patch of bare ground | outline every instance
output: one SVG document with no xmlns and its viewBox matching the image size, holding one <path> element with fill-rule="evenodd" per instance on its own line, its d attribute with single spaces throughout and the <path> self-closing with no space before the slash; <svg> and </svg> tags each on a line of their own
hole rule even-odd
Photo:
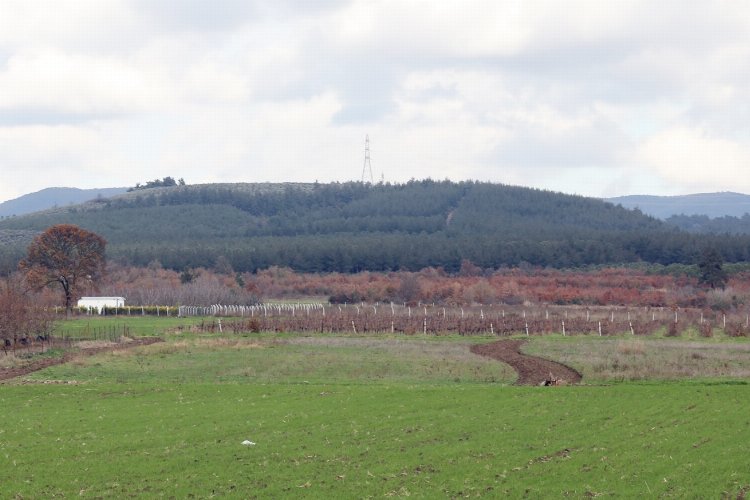
<svg viewBox="0 0 750 500">
<path fill-rule="evenodd" d="M 15 385 L 79 385 L 81 382 L 74 380 L 66 380 L 48 379 L 42 380 L 26 379 L 22 379 L 15 382 Z"/>
<path fill-rule="evenodd" d="M 107 342 L 103 343 L 99 342 L 87 347 L 79 344 L 78 349 L 65 352 L 62 356 L 35 359 L 13 364 L 8 366 L 0 367 L 0 381 L 7 380 L 22 376 L 53 366 L 69 362 L 80 357 L 89 356 L 106 352 L 112 352 L 139 346 L 148 345 L 164 341 L 160 338 L 156 337 L 146 337 L 137 339 L 128 339 L 128 341 L 115 344 Z"/>
<path fill-rule="evenodd" d="M 501 361 L 509 365 L 515 369 L 518 375 L 515 385 L 540 385 L 551 380 L 559 381 L 569 384 L 579 383 L 583 375 L 571 367 L 546 359 L 520 353 L 521 346 L 527 342 L 523 340 L 501 340 L 486 344 L 479 344 L 471 346 L 471 352 Z"/>
</svg>

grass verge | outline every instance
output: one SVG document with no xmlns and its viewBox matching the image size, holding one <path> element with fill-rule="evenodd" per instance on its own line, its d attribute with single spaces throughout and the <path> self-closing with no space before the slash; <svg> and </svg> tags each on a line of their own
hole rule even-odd
<svg viewBox="0 0 750 500">
<path fill-rule="evenodd" d="M 214 382 L 267 383 L 271 382 L 308 383 L 328 382 L 341 383 L 459 383 L 463 382 L 512 383 L 517 375 L 510 367 L 490 359 L 471 354 L 465 343 L 405 339 L 322 337 L 295 337 L 275 338 L 264 334 L 245 337 L 193 336 L 173 337 L 167 342 L 83 358 L 29 375 L 29 379 L 53 378 L 127 383 L 161 381 L 165 383 Z"/>
<path fill-rule="evenodd" d="M 750 378 L 750 342 L 722 339 L 697 339 L 634 337 L 628 335 L 619 337 L 561 337 L 557 336 L 537 337 L 523 347 L 524 353 L 545 357 L 572 366 L 584 375 L 584 383 L 647 380 L 672 380 L 692 378 L 726 378 L 743 379 Z"/>
</svg>

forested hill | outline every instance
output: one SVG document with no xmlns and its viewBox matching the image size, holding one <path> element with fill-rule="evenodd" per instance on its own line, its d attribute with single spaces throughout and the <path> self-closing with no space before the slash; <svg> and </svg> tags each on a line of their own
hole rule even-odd
<svg viewBox="0 0 750 500">
<path fill-rule="evenodd" d="M 55 223 L 73 223 L 102 235 L 109 241 L 108 257 L 143 266 L 156 259 L 169 268 L 213 266 L 219 257 L 226 257 L 236 271 L 251 271 L 275 265 L 306 271 L 414 270 L 435 265 L 456 272 L 464 258 L 486 269 L 523 264 L 560 267 L 645 261 L 659 263 L 693 263 L 704 245 L 719 245 L 726 261 L 750 261 L 750 239 L 741 236 L 714 240 L 681 232 L 645 215 L 593 199 L 526 188 L 485 183 L 424 180 L 395 185 L 338 184 L 222 184 L 181 186 L 144 190 L 76 206 L 0 221 L 0 234 L 26 234 L 30 230 L 40 231 Z M 7 263 L 11 254 L 19 248 L 4 244 Z"/>
<path fill-rule="evenodd" d="M 703 215 L 675 215 L 666 219 L 666 223 L 685 231 L 693 233 L 714 234 L 750 234 L 750 214 L 746 213 L 741 217 L 727 216 L 713 218 Z"/>
</svg>

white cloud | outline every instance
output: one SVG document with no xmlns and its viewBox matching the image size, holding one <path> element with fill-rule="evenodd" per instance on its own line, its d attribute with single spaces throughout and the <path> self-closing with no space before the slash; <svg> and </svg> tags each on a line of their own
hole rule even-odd
<svg viewBox="0 0 750 500">
<path fill-rule="evenodd" d="M 82 0 L 6 0 L 0 8 L 0 199 L 56 184 L 86 187 L 133 184 L 169 174 L 191 182 L 218 181 L 346 180 L 360 178 L 364 134 L 370 133 L 374 170 L 393 182 L 428 176 L 513 182 L 592 195 L 720 189 L 750 190 L 741 177 L 750 152 L 750 7 L 734 2 L 556 1 L 506 2 L 483 0 L 460 2 L 337 0 L 326 2 Z"/>
<path fill-rule="evenodd" d="M 638 148 L 635 160 L 646 168 L 653 168 L 653 173 L 663 178 L 668 183 L 679 186 L 683 192 L 697 191 L 702 192 L 721 190 L 750 191 L 750 146 L 719 137 L 714 137 L 701 128 L 675 127 L 652 136 Z"/>
<path fill-rule="evenodd" d="M 51 50 L 18 51 L 7 60 L 4 70 L 0 72 L 0 109 L 45 109 L 84 114 L 127 114 L 156 108 L 169 97 L 163 92 L 156 80 L 154 73 L 142 71 L 120 60 L 109 57 L 94 57 Z"/>
</svg>

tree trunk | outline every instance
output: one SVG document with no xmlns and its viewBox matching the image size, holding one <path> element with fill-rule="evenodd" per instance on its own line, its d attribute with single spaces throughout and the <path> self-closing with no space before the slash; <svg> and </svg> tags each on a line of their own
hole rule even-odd
<svg viewBox="0 0 750 500">
<path fill-rule="evenodd" d="M 71 305 L 72 297 L 70 288 L 70 284 L 65 276 L 60 276 L 60 282 L 64 288 L 65 296 L 66 318 L 70 319 L 71 313 Z"/>
</svg>

